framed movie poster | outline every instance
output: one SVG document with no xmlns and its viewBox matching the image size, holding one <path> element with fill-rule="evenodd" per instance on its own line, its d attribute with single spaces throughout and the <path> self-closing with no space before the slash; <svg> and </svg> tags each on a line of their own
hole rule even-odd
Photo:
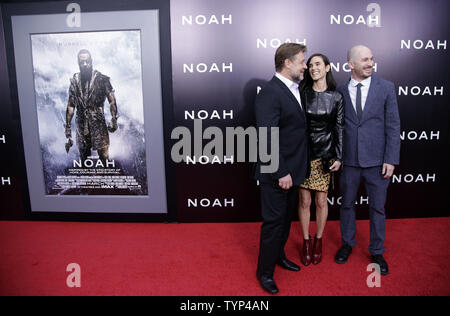
<svg viewBox="0 0 450 316">
<path fill-rule="evenodd" d="M 110 31 L 44 34 L 31 34 L 31 40 L 35 97 L 36 101 L 40 148 L 42 156 L 45 189 L 46 195 L 148 195 L 142 80 L 141 47 L 141 35 L 139 30 L 127 30 L 123 31 Z"/>
<path fill-rule="evenodd" d="M 74 27 L 67 22 L 68 14 L 12 15 L 11 20 L 18 94 L 29 191 L 32 212 L 121 213 L 167 213 L 167 207 L 160 44 L 159 10 L 130 10 L 125 11 L 91 12 L 82 13 L 80 26 Z"/>
</svg>

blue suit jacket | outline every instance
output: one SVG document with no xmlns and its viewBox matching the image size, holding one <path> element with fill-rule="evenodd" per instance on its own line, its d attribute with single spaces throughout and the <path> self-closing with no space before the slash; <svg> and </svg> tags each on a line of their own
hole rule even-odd
<svg viewBox="0 0 450 316">
<path fill-rule="evenodd" d="M 343 144 L 343 159 L 344 165 L 359 167 L 369 167 L 380 166 L 384 163 L 388 163 L 394 165 L 398 165 L 400 157 L 400 121 L 395 88 L 393 83 L 373 75 L 372 76 L 371 82 L 361 121 L 359 121 L 355 110 L 352 104 L 349 93 L 348 88 L 349 81 L 337 88 L 343 95 L 345 99 L 345 124 Z"/>
</svg>

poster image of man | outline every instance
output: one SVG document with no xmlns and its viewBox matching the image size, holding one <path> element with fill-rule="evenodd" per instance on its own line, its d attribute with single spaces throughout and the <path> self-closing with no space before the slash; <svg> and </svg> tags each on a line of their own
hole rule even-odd
<svg viewBox="0 0 450 316">
<path fill-rule="evenodd" d="M 72 134 L 71 123 L 76 109 L 76 120 L 77 124 L 76 137 L 76 142 L 80 155 L 81 162 L 85 162 L 87 158 L 91 155 L 91 150 L 96 150 L 104 166 L 109 158 L 109 132 L 113 133 L 118 129 L 117 120 L 117 106 L 113 88 L 108 77 L 96 70 L 93 70 L 93 62 L 91 54 L 88 50 L 82 49 L 78 54 L 78 63 L 80 72 L 75 74 L 70 81 L 69 98 L 66 113 L 66 121 L 65 136 L 69 139 L 66 145 L 66 151 L 68 151 L 72 143 Z M 104 111 L 105 98 L 110 104 L 111 122 L 107 127 Z"/>
<path fill-rule="evenodd" d="M 149 195 L 147 167 L 146 138 L 145 134 L 141 50 L 141 33 L 137 30 L 120 30 L 118 31 L 103 31 L 35 34 L 31 34 L 34 84 L 45 190 L 47 195 Z"/>
</svg>

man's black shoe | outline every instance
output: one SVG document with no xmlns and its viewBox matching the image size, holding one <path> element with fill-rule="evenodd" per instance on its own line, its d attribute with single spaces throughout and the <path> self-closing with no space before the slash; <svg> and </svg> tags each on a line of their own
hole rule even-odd
<svg viewBox="0 0 450 316">
<path fill-rule="evenodd" d="M 347 262 L 348 258 L 352 252 L 352 249 L 349 245 L 345 244 L 338 250 L 338 251 L 335 258 L 335 262 L 339 264 L 343 264 Z"/>
<path fill-rule="evenodd" d="M 262 288 L 271 294 L 275 294 L 279 292 L 279 291 L 276 284 L 272 278 L 266 277 L 261 277 L 259 280 Z"/>
<path fill-rule="evenodd" d="M 277 264 L 278 265 L 283 268 L 292 271 L 300 271 L 300 267 L 296 264 L 292 262 L 285 258 L 278 261 Z"/>
<path fill-rule="evenodd" d="M 371 258 L 373 263 L 375 263 L 379 265 L 380 269 L 380 274 L 383 275 L 387 275 L 389 272 L 388 264 L 387 263 L 382 255 L 372 255 Z"/>
</svg>

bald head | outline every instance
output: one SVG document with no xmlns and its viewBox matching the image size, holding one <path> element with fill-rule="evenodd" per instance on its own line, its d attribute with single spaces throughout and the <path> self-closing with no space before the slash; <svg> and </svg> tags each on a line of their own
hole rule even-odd
<svg viewBox="0 0 450 316">
<path fill-rule="evenodd" d="M 348 64 L 352 71 L 352 77 L 357 80 L 361 81 L 371 76 L 374 64 L 374 60 L 373 55 L 370 49 L 363 45 L 358 45 L 351 48 L 348 52 L 347 59 L 348 57 Z"/>
<path fill-rule="evenodd" d="M 357 45 L 350 48 L 350 49 L 347 54 L 347 61 L 352 61 L 356 59 L 362 54 L 367 54 L 372 55 L 372 54 L 371 50 L 367 47 L 363 45 Z"/>
</svg>

